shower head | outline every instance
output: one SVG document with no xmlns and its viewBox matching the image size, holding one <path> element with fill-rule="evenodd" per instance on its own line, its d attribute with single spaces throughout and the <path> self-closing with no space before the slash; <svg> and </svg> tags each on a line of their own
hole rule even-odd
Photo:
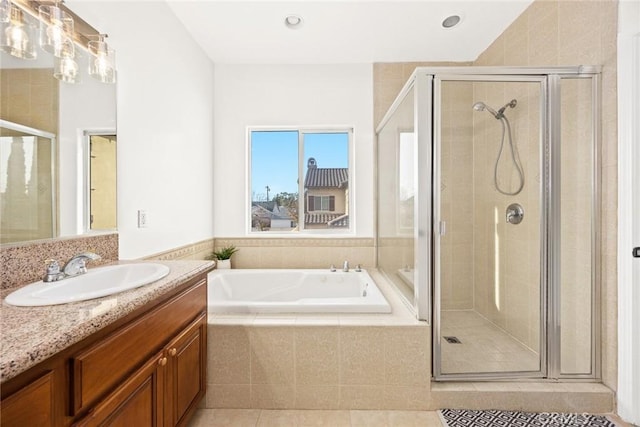
<svg viewBox="0 0 640 427">
<path fill-rule="evenodd" d="M 514 108 L 517 104 L 517 99 L 513 99 L 508 103 L 506 104 L 496 112 L 496 111 L 483 102 L 476 102 L 473 106 L 474 111 L 483 111 L 485 110 L 491 113 L 498 120 L 504 117 L 504 112 L 507 107 Z"/>
<path fill-rule="evenodd" d="M 500 115 L 494 110 L 483 102 L 477 102 L 473 105 L 473 109 L 476 111 L 483 111 L 485 110 L 491 113 L 496 119 L 500 119 Z"/>
<path fill-rule="evenodd" d="M 506 104 L 501 108 L 498 111 L 498 115 L 502 117 L 505 110 L 507 107 L 514 108 L 515 108 L 517 104 L 517 100 L 516 99 L 512 99 L 511 101 Z"/>
</svg>

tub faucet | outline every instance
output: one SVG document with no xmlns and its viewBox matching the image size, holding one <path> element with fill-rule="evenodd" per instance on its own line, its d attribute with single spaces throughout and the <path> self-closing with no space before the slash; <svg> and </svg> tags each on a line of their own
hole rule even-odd
<svg viewBox="0 0 640 427">
<path fill-rule="evenodd" d="M 342 271 L 345 272 L 349 272 L 349 264 L 348 260 L 345 260 L 343 264 L 343 268 Z"/>
<path fill-rule="evenodd" d="M 72 257 L 66 264 L 63 269 L 64 277 L 72 277 L 83 274 L 87 272 L 86 263 L 89 260 L 98 260 L 102 257 L 94 253 L 90 252 L 83 252 Z"/>
</svg>

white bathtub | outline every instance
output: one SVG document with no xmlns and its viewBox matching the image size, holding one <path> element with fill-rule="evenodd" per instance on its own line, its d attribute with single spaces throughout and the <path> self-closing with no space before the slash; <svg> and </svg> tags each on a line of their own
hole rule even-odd
<svg viewBox="0 0 640 427">
<path fill-rule="evenodd" d="M 348 272 L 323 270 L 267 269 L 235 269 L 233 270 L 215 270 L 208 274 L 208 312 L 213 313 L 391 313 L 391 307 L 372 279 L 366 271 L 357 272 L 353 270 Z"/>
</svg>

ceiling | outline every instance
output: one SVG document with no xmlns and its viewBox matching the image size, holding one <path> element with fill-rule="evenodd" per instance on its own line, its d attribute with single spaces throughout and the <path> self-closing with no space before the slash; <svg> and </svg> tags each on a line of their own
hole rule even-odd
<svg viewBox="0 0 640 427">
<path fill-rule="evenodd" d="M 257 64 L 261 63 L 286 64 L 321 64 L 425 61 L 473 61 L 528 7 L 532 0 L 456 0 L 372 1 L 300 0 L 283 2 L 264 0 L 257 1 L 179 0 L 167 0 L 169 7 L 211 59 L 216 63 Z M 285 17 L 292 14 L 302 17 L 303 22 L 300 28 L 292 29 L 285 27 Z M 454 14 L 460 15 L 462 19 L 458 25 L 448 30 L 440 25 L 446 17 Z"/>
</svg>

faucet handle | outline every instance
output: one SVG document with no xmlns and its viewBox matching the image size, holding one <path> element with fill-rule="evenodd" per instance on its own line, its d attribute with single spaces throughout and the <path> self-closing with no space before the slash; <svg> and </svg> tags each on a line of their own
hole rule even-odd
<svg viewBox="0 0 640 427">
<path fill-rule="evenodd" d="M 334 264 L 331 264 L 330 269 L 331 272 L 335 272 L 336 270 L 336 266 L 335 268 Z"/>
<path fill-rule="evenodd" d="M 49 259 L 45 261 L 46 267 L 46 272 L 43 278 L 43 282 L 51 282 L 56 281 L 61 279 L 63 275 L 60 270 L 60 266 L 58 262 L 54 259 Z"/>
<path fill-rule="evenodd" d="M 361 265 L 359 264 L 357 264 L 355 270 L 357 272 L 361 272 L 362 270 Z"/>
</svg>

